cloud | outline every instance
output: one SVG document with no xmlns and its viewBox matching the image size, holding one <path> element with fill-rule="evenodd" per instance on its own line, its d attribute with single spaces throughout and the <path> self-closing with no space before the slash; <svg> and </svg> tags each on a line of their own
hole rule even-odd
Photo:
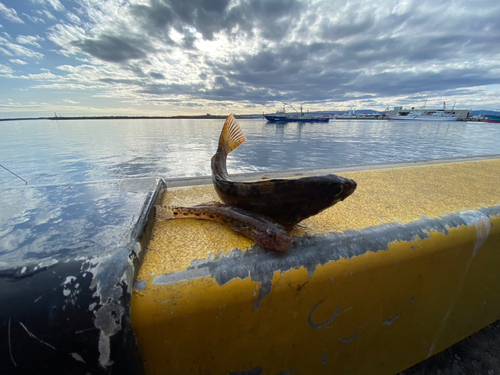
<svg viewBox="0 0 500 375">
<path fill-rule="evenodd" d="M 38 23 L 42 23 L 45 24 L 45 21 L 41 18 L 35 16 L 31 16 L 25 13 L 21 13 L 31 21 L 36 24 Z"/>
<path fill-rule="evenodd" d="M 34 12 L 39 15 L 41 16 L 45 16 L 49 19 L 52 20 L 56 20 L 57 18 L 50 12 L 46 9 L 42 9 L 44 10 L 35 10 Z"/>
<path fill-rule="evenodd" d="M 165 78 L 165 76 L 163 74 L 154 72 L 150 72 L 149 75 L 154 78 L 160 80 L 166 79 Z"/>
<path fill-rule="evenodd" d="M 0 14 L 7 20 L 14 23 L 25 23 L 18 16 L 16 10 L 12 8 L 10 8 L 1 3 L 0 4 Z"/>
<path fill-rule="evenodd" d="M 0 51 L 9 56 L 21 56 L 39 59 L 42 59 L 44 55 L 38 52 L 36 52 L 30 49 L 10 41 L 6 38 L 0 36 Z M 2 48 L 2 46 L 5 47 L 6 48 Z"/>
<path fill-rule="evenodd" d="M 30 74 L 26 75 L 22 75 L 16 78 L 18 78 L 32 80 L 55 80 L 59 78 L 58 76 L 53 74 L 49 72 L 42 72 L 44 73 Z"/>
<path fill-rule="evenodd" d="M 61 12 L 65 10 L 65 7 L 61 4 L 59 0 L 47 0 L 50 5 L 54 8 L 54 10 Z"/>
<path fill-rule="evenodd" d="M 70 12 L 66 12 L 66 16 L 70 22 L 72 22 L 74 24 L 81 24 L 81 19 L 77 16 L 74 14 Z"/>
<path fill-rule="evenodd" d="M 198 0 L 179 1 L 159 0 L 152 0 L 140 5 L 131 5 L 131 12 L 135 15 L 145 31 L 151 36 L 163 37 L 168 34 L 171 28 L 183 33 L 189 34 L 194 29 L 201 34 L 202 38 L 206 40 L 213 40 L 215 34 L 222 32 L 251 35 L 255 32 L 268 39 L 282 39 L 293 26 L 294 21 L 300 17 L 300 12 L 306 5 L 296 0 L 256 0 L 249 3 L 242 1 L 230 5 L 229 0 L 208 1 Z"/>
<path fill-rule="evenodd" d="M 72 44 L 90 55 L 104 61 L 111 62 L 121 62 L 133 59 L 145 58 L 148 54 L 143 49 L 145 46 L 138 47 L 138 41 L 126 36 L 100 35 L 100 37 L 96 39 L 85 39 L 77 41 L 73 41 Z"/>
<path fill-rule="evenodd" d="M 31 0 L 32 3 L 41 5 L 47 7 L 50 5 L 53 9 L 59 12 L 63 12 L 65 9 L 65 7 L 61 4 L 59 0 Z"/>
<path fill-rule="evenodd" d="M 41 41 L 45 41 L 43 40 L 45 39 L 37 35 L 35 36 L 29 36 L 19 35 L 18 37 L 17 35 L 16 41 L 17 43 L 24 44 L 32 45 L 36 47 L 41 48 L 41 45 L 37 42 Z"/>
<path fill-rule="evenodd" d="M 222 105 L 267 106 L 279 101 L 301 102 L 319 106 L 340 103 L 367 103 L 375 105 L 384 101 L 448 95 L 464 98 L 463 92 L 477 88 L 478 92 L 500 80 L 498 53 L 500 49 L 500 24 L 497 20 L 500 9 L 500 3 L 494 0 L 485 0 L 481 7 L 471 6 L 467 0 L 443 1 L 414 0 L 369 2 L 364 0 L 341 1 L 257 0 L 219 0 L 215 1 L 191 0 L 135 0 L 128 2 L 111 2 L 102 0 L 80 1 L 68 10 L 59 1 L 31 0 L 38 8 L 32 10 L 33 14 L 44 17 L 51 26 L 44 28 L 42 19 L 23 14 L 41 29 L 24 33 L 37 36 L 19 35 L 16 39 L 0 37 L 0 52 L 8 56 L 43 58 L 27 46 L 42 48 L 53 42 L 56 52 L 69 60 L 50 72 L 57 78 L 46 75 L 31 76 L 41 81 L 34 87 L 67 90 L 96 90 L 94 96 L 119 98 L 136 103 L 168 103 L 174 105 L 207 106 L 216 103 Z M 57 18 L 50 12 L 61 12 Z"/>
<path fill-rule="evenodd" d="M 9 67 L 5 65 L 1 64 L 0 65 L 0 74 L 9 74 L 13 73 L 13 70 Z"/>
<path fill-rule="evenodd" d="M 22 65 L 26 65 L 28 64 L 24 61 L 19 59 L 10 59 L 9 61 L 12 63 Z"/>
</svg>

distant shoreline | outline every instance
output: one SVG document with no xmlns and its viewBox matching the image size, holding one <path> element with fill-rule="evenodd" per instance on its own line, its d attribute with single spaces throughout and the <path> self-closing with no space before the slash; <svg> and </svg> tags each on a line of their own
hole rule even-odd
<svg viewBox="0 0 500 375">
<path fill-rule="evenodd" d="M 194 116 L 189 116 L 182 115 L 178 116 L 88 116 L 66 117 L 62 116 L 52 117 L 25 118 L 10 118 L 0 119 L 0 121 L 9 121 L 32 120 L 101 120 L 112 119 L 112 120 L 119 119 L 225 119 L 228 115 L 214 115 L 208 116 L 204 115 Z M 241 115 L 236 115 L 235 118 L 254 118 L 256 117 Z"/>
</svg>

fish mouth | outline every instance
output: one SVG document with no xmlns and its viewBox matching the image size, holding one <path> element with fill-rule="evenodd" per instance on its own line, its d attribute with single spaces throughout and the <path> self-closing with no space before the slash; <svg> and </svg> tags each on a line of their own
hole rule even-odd
<svg viewBox="0 0 500 375">
<path fill-rule="evenodd" d="M 343 188 L 342 194 L 343 196 L 341 200 L 343 200 L 349 196 L 355 191 L 357 187 L 357 183 L 353 180 L 349 179 L 344 179 Z"/>
</svg>

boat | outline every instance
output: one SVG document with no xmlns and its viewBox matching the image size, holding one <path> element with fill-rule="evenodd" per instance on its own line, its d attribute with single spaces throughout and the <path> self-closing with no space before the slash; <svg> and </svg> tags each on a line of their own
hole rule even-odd
<svg viewBox="0 0 500 375">
<path fill-rule="evenodd" d="M 424 121 L 457 121 L 458 117 L 450 113 L 447 113 L 443 110 L 438 110 L 433 113 L 418 111 L 410 111 L 407 115 L 403 115 L 399 112 L 394 116 L 389 116 L 389 120 L 401 120 Z"/>
<path fill-rule="evenodd" d="M 407 114 L 402 114 L 399 110 L 395 116 L 389 116 L 389 120 L 401 120 L 424 121 L 440 121 L 438 122 L 447 121 L 457 121 L 458 117 L 454 113 L 454 104 L 451 113 L 446 111 L 446 105 L 443 101 L 443 109 L 440 109 L 433 112 L 429 111 L 425 111 L 425 103 L 424 106 L 424 110 L 412 110 Z"/>
<path fill-rule="evenodd" d="M 486 114 L 485 113 L 483 122 L 496 123 L 500 123 L 500 115 L 496 115 Z"/>
<path fill-rule="evenodd" d="M 380 119 L 384 117 L 384 115 L 379 113 L 369 113 L 365 112 L 361 114 L 356 114 L 356 112 L 352 109 L 342 114 L 339 114 L 332 116 L 335 119 L 346 119 L 367 120 L 376 120 Z"/>
<path fill-rule="evenodd" d="M 277 111 L 273 114 L 264 114 L 264 117 L 270 122 L 311 122 L 315 123 L 320 122 L 329 122 L 329 117 L 323 116 L 319 114 L 318 115 L 314 115 L 306 113 L 303 113 L 302 106 L 300 108 L 300 113 L 298 110 L 296 114 L 286 114 L 286 104 L 284 104 L 282 108 Z"/>
<path fill-rule="evenodd" d="M 358 117 L 352 109 L 347 112 L 343 114 L 337 115 L 336 114 L 335 119 L 355 119 Z"/>
</svg>

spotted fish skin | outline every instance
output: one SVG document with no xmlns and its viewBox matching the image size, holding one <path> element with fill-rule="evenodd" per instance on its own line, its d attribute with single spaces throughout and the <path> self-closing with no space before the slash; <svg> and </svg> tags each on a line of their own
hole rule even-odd
<svg viewBox="0 0 500 375">
<path fill-rule="evenodd" d="M 263 215 L 248 211 L 235 207 L 226 206 L 218 203 L 209 204 L 190 207 L 168 206 L 162 205 L 156 207 L 156 220 L 186 219 L 201 219 L 214 221 L 227 226 L 231 229 L 254 241 L 258 244 L 265 248 L 280 252 L 284 252 L 288 250 L 292 242 L 291 237 L 283 227 L 270 218 Z"/>
<path fill-rule="evenodd" d="M 226 204 L 262 214 L 271 218 L 288 230 L 301 221 L 322 211 L 345 199 L 353 193 L 357 186 L 355 181 L 332 174 L 294 179 L 274 179 L 252 182 L 239 182 L 231 181 L 228 175 L 226 163 L 227 155 L 247 139 L 231 114 L 226 120 L 220 137 L 217 151 L 211 161 L 213 185 L 220 199 Z"/>
</svg>

